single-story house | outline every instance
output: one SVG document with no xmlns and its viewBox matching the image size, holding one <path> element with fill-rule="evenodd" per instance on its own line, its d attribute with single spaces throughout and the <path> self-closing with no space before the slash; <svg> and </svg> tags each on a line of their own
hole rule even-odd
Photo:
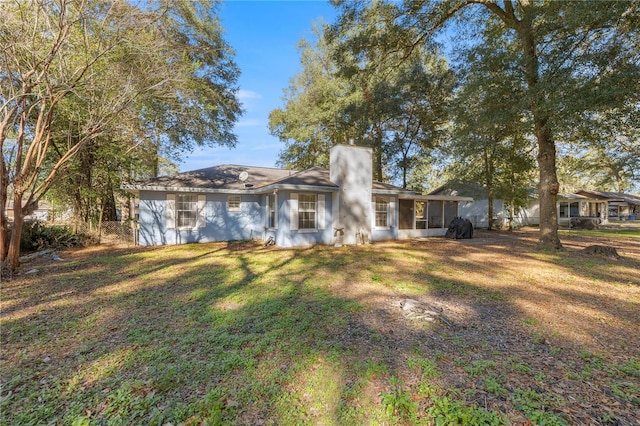
<svg viewBox="0 0 640 426">
<path fill-rule="evenodd" d="M 611 220 L 629 220 L 640 219 L 640 196 L 626 193 L 599 191 L 581 190 L 576 192 L 577 195 L 589 198 L 605 204 L 607 217 Z"/>
<path fill-rule="evenodd" d="M 601 199 L 577 193 L 570 193 L 568 194 L 559 194 L 557 204 L 557 219 L 560 226 L 574 227 L 578 220 L 591 219 L 594 224 L 608 224 L 607 203 Z"/>
<path fill-rule="evenodd" d="M 315 167 L 303 171 L 232 165 L 223 165 L 135 182 L 122 187 L 136 195 L 138 206 L 139 244 L 152 245 L 258 239 L 269 241 L 283 247 L 317 244 L 359 244 L 373 241 L 445 235 L 449 222 L 459 215 L 459 202 L 472 200 L 468 197 L 424 195 L 392 185 L 372 180 L 372 152 L 370 148 L 347 145 L 336 145 L 330 151 L 330 169 Z"/>
<path fill-rule="evenodd" d="M 607 224 L 611 221 L 640 220 L 640 196 L 624 193 L 584 190 L 579 190 L 574 193 L 558 194 L 557 211 L 558 225 L 572 227 L 578 222 L 591 220 L 595 224 Z M 433 195 L 462 195 L 472 197 L 471 201 L 460 202 L 459 215 L 471 221 L 474 226 L 480 228 L 488 226 L 489 216 L 488 202 L 485 187 L 479 184 L 471 182 L 447 183 L 429 193 Z M 516 226 L 531 225 L 539 225 L 540 215 L 538 198 L 535 190 L 529 190 L 529 197 L 526 207 L 517 209 L 514 213 L 513 221 Z M 493 224 L 498 227 L 507 225 L 510 213 L 503 199 L 493 199 Z"/>
</svg>

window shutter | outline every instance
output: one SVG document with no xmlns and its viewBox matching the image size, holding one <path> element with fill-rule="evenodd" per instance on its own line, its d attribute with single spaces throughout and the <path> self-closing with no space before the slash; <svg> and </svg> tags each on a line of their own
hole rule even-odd
<svg viewBox="0 0 640 426">
<path fill-rule="evenodd" d="M 318 224 L 317 222 L 318 229 L 325 229 L 325 195 L 323 194 L 318 194 L 317 197 L 317 218 Z"/>
<path fill-rule="evenodd" d="M 269 195 L 263 195 L 262 200 L 264 208 L 263 210 L 264 212 L 264 227 L 267 228 L 269 224 L 269 215 L 270 211 L 269 202 Z"/>
<path fill-rule="evenodd" d="M 393 197 L 389 197 L 388 215 L 389 213 L 388 220 L 388 226 L 393 227 L 397 227 L 396 220 L 396 211 L 395 204 L 396 206 L 395 200 L 397 200 Z"/>
<path fill-rule="evenodd" d="M 166 208 L 165 212 L 166 226 L 167 229 L 175 229 L 175 207 L 176 202 L 175 201 L 176 197 L 175 194 L 166 194 Z"/>
<path fill-rule="evenodd" d="M 278 207 L 278 198 L 277 193 L 273 195 L 274 199 L 274 228 L 277 229 L 278 227 L 278 214 L 279 216 Z"/>
<path fill-rule="evenodd" d="M 298 193 L 291 193 L 290 198 L 290 230 L 298 230 Z"/>
<path fill-rule="evenodd" d="M 376 227 L 376 215 L 377 217 L 376 210 L 376 198 L 375 196 L 370 200 L 372 200 L 370 205 L 371 219 L 371 229 L 375 229 Z"/>
<path fill-rule="evenodd" d="M 205 227 L 206 223 L 205 215 L 206 199 L 206 195 L 198 195 L 197 208 L 197 213 L 196 228 L 201 228 Z"/>
</svg>

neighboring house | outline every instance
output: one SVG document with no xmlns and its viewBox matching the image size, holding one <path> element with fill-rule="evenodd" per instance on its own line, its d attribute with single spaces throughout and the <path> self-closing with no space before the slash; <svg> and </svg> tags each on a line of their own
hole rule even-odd
<svg viewBox="0 0 640 426">
<path fill-rule="evenodd" d="M 432 195 L 465 196 L 473 199 L 460 203 L 459 212 L 460 217 L 470 220 L 475 228 L 488 228 L 489 220 L 489 205 L 486 188 L 479 184 L 471 182 L 464 182 L 466 183 L 449 184 L 441 186 L 428 193 Z M 505 209 L 503 200 L 499 199 L 493 199 L 493 219 L 495 224 L 496 219 L 500 220 L 505 217 Z"/>
<path fill-rule="evenodd" d="M 470 182 L 465 183 L 449 184 L 442 186 L 429 193 L 432 195 L 440 195 L 463 196 L 473 198 L 469 201 L 460 202 L 459 212 L 460 216 L 471 221 L 475 228 L 488 228 L 489 220 L 489 205 L 486 187 L 476 183 Z M 532 193 L 526 207 L 517 209 L 514 215 L 513 220 L 515 226 L 535 225 L 539 225 L 539 202 Z M 497 227 L 507 226 L 509 218 L 509 210 L 502 199 L 493 199 L 493 225 Z"/>
<path fill-rule="evenodd" d="M 640 220 L 640 197 L 632 194 L 597 191 L 580 190 L 575 193 L 558 195 L 557 210 L 558 225 L 570 227 L 575 225 L 577 219 L 596 219 L 597 224 L 606 224 L 610 221 L 623 220 Z M 429 194 L 438 195 L 471 196 L 473 200 L 460 203 L 459 212 L 460 216 L 470 220 L 475 227 L 487 227 L 489 218 L 488 211 L 488 202 L 486 194 L 486 188 L 479 184 L 470 182 L 465 183 L 449 184 L 440 187 Z M 514 215 L 513 221 L 516 226 L 531 225 L 539 225 L 540 221 L 539 204 L 535 190 L 531 190 L 527 207 L 518 209 Z M 493 216 L 494 224 L 506 226 L 508 222 L 509 212 L 502 199 L 494 199 L 493 204 Z"/>
<path fill-rule="evenodd" d="M 35 207 L 30 214 L 24 217 L 25 221 L 32 221 L 36 220 L 42 222 L 47 222 L 53 219 L 53 208 L 48 204 L 42 202 L 38 202 Z M 14 204 L 13 200 L 7 201 L 5 212 L 6 210 L 8 222 L 13 222 L 14 218 Z"/>
<path fill-rule="evenodd" d="M 597 224 L 608 224 L 607 203 L 601 199 L 577 193 L 571 193 L 569 194 L 559 194 L 557 204 L 557 215 L 558 225 L 563 226 L 573 227 L 576 218 L 587 219 L 597 219 Z"/>
<path fill-rule="evenodd" d="M 458 215 L 459 202 L 472 200 L 468 197 L 421 195 L 412 191 L 372 180 L 372 149 L 348 145 L 337 145 L 330 150 L 330 170 L 317 167 L 301 171 L 230 165 L 224 165 L 136 182 L 122 187 L 136 195 L 139 206 L 139 244 L 144 245 L 177 244 L 185 243 L 257 239 L 272 240 L 278 245 L 285 247 L 314 244 L 328 244 L 341 243 L 351 245 L 383 240 L 444 235 L 451 220 Z"/>
<path fill-rule="evenodd" d="M 631 220 L 640 219 L 640 196 L 631 194 L 623 193 L 585 190 L 576 191 L 577 195 L 589 198 L 606 204 L 606 211 L 607 217 L 611 220 Z"/>
</svg>

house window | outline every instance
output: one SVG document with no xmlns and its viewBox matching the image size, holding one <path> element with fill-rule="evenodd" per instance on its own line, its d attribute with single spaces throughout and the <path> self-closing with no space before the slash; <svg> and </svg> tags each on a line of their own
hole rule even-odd
<svg viewBox="0 0 640 426">
<path fill-rule="evenodd" d="M 188 194 L 177 194 L 176 199 L 176 224 L 178 228 L 195 228 L 197 223 L 198 209 L 197 196 Z"/>
<path fill-rule="evenodd" d="M 274 194 L 272 195 L 268 195 L 267 206 L 268 218 L 268 222 L 267 226 L 270 228 L 275 228 L 276 226 L 276 195 Z"/>
<path fill-rule="evenodd" d="M 580 215 L 580 209 L 579 202 L 573 202 L 569 204 L 569 211 L 570 217 L 579 217 Z"/>
<path fill-rule="evenodd" d="M 386 197 L 375 197 L 375 223 L 376 227 L 380 227 L 384 228 L 388 227 L 388 217 L 389 199 Z"/>
<path fill-rule="evenodd" d="M 228 198 L 228 210 L 231 211 L 240 211 L 241 207 L 241 196 L 239 195 L 230 195 Z"/>
<path fill-rule="evenodd" d="M 559 217 L 562 218 L 568 218 L 569 216 L 569 204 L 567 203 L 561 202 L 559 208 Z"/>
<path fill-rule="evenodd" d="M 316 196 L 313 194 L 299 194 L 298 201 L 298 229 L 316 229 Z"/>
</svg>

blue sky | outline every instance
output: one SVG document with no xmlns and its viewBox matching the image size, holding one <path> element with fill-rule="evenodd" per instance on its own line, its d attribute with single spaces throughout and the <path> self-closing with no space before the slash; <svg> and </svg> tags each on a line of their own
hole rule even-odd
<svg viewBox="0 0 640 426">
<path fill-rule="evenodd" d="M 283 106 L 282 95 L 290 80 L 300 69 L 298 44 L 302 37 L 310 39 L 312 24 L 320 21 L 332 23 L 337 15 L 336 10 L 326 1 L 227 1 L 220 6 L 221 17 L 226 39 L 236 52 L 236 61 L 241 71 L 239 96 L 245 112 L 234 129 L 239 141 L 235 148 L 218 147 L 194 151 L 178 164 L 181 172 L 223 164 L 236 164 L 269 167 L 275 167 L 278 155 L 284 144 L 268 133 L 268 116 L 271 110 Z"/>
</svg>

